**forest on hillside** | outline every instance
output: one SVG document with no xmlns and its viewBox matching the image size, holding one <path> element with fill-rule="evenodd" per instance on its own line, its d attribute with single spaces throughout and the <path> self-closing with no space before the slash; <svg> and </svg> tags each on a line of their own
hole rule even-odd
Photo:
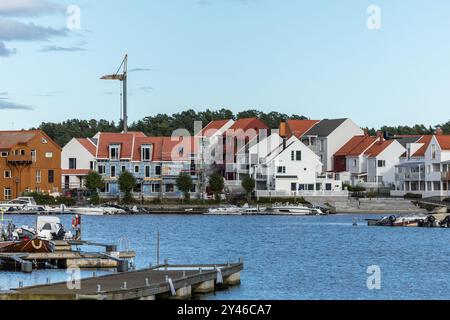
<svg viewBox="0 0 450 320">
<path fill-rule="evenodd" d="M 257 117 L 266 123 L 270 128 L 278 128 L 281 121 L 287 119 L 309 119 L 303 115 L 290 115 L 274 111 L 267 113 L 253 109 L 240 112 L 236 114 L 227 109 L 222 109 L 214 111 L 208 109 L 204 111 L 197 112 L 191 109 L 170 115 L 166 114 L 158 114 L 154 116 L 148 116 L 141 120 L 132 123 L 128 126 L 130 131 L 141 131 L 150 136 L 170 136 L 174 130 L 182 128 L 194 134 L 194 121 L 201 121 L 204 127 L 210 122 L 214 120 L 231 119 L 237 120 L 237 119 Z M 61 146 L 63 146 L 73 138 L 85 138 L 94 136 L 98 132 L 122 132 L 122 123 L 105 120 L 86 120 L 72 119 L 59 123 L 43 123 L 38 127 L 41 129 Z M 368 131 L 374 135 L 377 130 L 387 131 L 390 135 L 433 134 L 438 127 L 442 128 L 445 134 L 450 134 L 450 119 L 448 122 L 429 127 L 419 124 L 412 126 L 383 126 L 379 128 L 372 128 Z"/>
</svg>

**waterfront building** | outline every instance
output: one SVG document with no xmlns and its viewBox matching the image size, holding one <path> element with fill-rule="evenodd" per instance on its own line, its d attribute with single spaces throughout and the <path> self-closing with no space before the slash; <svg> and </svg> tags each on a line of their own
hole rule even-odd
<svg viewBox="0 0 450 320">
<path fill-rule="evenodd" d="M 416 194 L 426 198 L 435 198 L 440 199 L 449 197 L 450 173 L 450 135 L 442 135 L 442 130 L 438 129 L 434 135 L 427 135 L 419 138 L 414 142 L 407 143 L 407 150 L 400 159 L 400 163 L 396 167 L 396 183 L 395 190 L 391 192 L 391 196 L 404 196 L 407 194 Z"/>
<path fill-rule="evenodd" d="M 364 131 L 350 119 L 324 119 L 313 126 L 307 131 L 302 134 L 300 139 L 302 143 L 309 147 L 312 150 L 319 156 L 320 160 L 323 164 L 322 172 L 329 172 L 333 171 L 333 162 L 334 156 L 338 150 L 342 148 L 347 142 L 355 136 L 359 136 L 364 135 Z"/>
<path fill-rule="evenodd" d="M 330 177 L 322 173 L 323 166 L 318 155 L 305 145 L 294 135 L 289 138 L 282 137 L 278 134 L 274 133 L 250 149 L 251 157 L 257 160 L 257 164 L 252 166 L 252 173 L 254 178 L 257 182 L 256 195 L 259 197 L 280 197 L 315 196 L 340 196 L 344 195 L 342 191 L 342 182 L 334 176 Z M 275 148 L 268 152 L 277 141 L 279 143 Z"/>
<path fill-rule="evenodd" d="M 49 137 L 42 130 L 31 130 L 29 131 L 0 131 L 0 201 L 7 201 L 18 197 L 27 192 L 35 192 L 49 194 L 59 194 L 61 191 L 61 148 Z"/>
<path fill-rule="evenodd" d="M 199 190 L 197 170 L 198 156 L 195 139 L 191 137 L 184 138 L 160 137 L 147 137 L 142 133 L 135 133 L 131 132 L 126 134 L 118 134 L 102 133 L 98 136 L 97 149 L 97 170 L 105 181 L 105 185 L 101 192 L 101 196 L 105 198 L 118 198 L 121 194 L 118 182 L 121 173 L 127 171 L 133 174 L 137 181 L 137 185 L 133 191 L 135 197 L 142 199 L 161 198 L 182 198 L 182 192 L 176 187 L 176 179 L 182 172 L 189 173 L 193 179 L 194 185 L 192 192 L 192 196 L 198 195 Z"/>
<path fill-rule="evenodd" d="M 73 138 L 70 142 L 65 145 L 62 150 L 61 160 L 62 178 L 62 185 L 65 193 L 69 195 L 75 193 L 80 194 L 85 188 L 85 177 L 92 171 L 96 170 L 96 155 L 97 149 L 96 140 L 94 139 Z"/>
</svg>

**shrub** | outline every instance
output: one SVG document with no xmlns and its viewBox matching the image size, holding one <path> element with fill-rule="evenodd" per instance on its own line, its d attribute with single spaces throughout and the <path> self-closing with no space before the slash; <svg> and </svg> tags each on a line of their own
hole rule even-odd
<svg viewBox="0 0 450 320">
<path fill-rule="evenodd" d="M 183 192 L 183 193 L 185 200 L 189 200 L 190 198 L 190 191 L 192 190 L 193 186 L 192 178 L 190 174 L 184 172 L 183 174 L 183 172 L 177 177 L 176 182 L 178 189 Z"/>
<path fill-rule="evenodd" d="M 447 198 L 442 201 L 446 202 L 450 202 L 450 198 Z"/>
<path fill-rule="evenodd" d="M 120 176 L 118 180 L 120 190 L 125 194 L 123 200 L 122 198 L 122 202 L 125 204 L 132 204 L 134 201 L 131 191 L 133 190 L 136 185 L 136 180 L 134 176 L 129 172 L 125 170 Z"/>
</svg>

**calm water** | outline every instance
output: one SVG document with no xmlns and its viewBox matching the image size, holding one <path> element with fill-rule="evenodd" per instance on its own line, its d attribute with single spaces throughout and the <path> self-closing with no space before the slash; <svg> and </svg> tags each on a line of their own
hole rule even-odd
<svg viewBox="0 0 450 320">
<path fill-rule="evenodd" d="M 245 269 L 242 275 L 242 286 L 202 298 L 207 299 L 450 299 L 450 229 L 384 228 L 367 227 L 362 221 L 358 227 L 351 226 L 354 216 L 362 220 L 370 216 L 356 215 L 322 217 L 279 217 L 153 216 L 83 217 L 83 235 L 85 239 L 101 242 L 116 243 L 125 235 L 130 240 L 131 248 L 137 252 L 136 264 L 139 269 L 156 262 L 156 235 L 158 228 L 161 233 L 161 258 L 168 258 L 170 263 L 223 263 L 244 257 Z M 26 285 L 45 283 L 47 277 L 52 277 L 53 281 L 66 279 L 67 275 L 60 271 L 38 271 L 29 276 L 18 273 L 0 272 L 0 289 L 16 287 L 20 279 Z M 367 268 L 372 265 L 380 266 L 382 273 L 382 289 L 378 291 L 367 290 Z M 35 216 L 13 216 L 16 225 L 33 224 Z M 71 216 L 62 217 L 64 225 L 69 226 Z M 92 271 L 86 271 L 84 275 L 92 275 Z"/>
</svg>

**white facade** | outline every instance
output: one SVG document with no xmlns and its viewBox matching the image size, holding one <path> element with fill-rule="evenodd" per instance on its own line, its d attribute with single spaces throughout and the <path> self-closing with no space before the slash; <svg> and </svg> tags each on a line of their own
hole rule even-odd
<svg viewBox="0 0 450 320">
<path fill-rule="evenodd" d="M 83 179 L 87 172 L 95 169 L 96 160 L 94 155 L 89 151 L 86 148 L 78 139 L 74 138 L 63 147 L 61 157 L 62 179 L 62 186 L 66 189 L 74 189 L 81 188 L 85 185 Z M 95 146 L 89 139 L 85 139 L 90 143 L 95 147 Z"/>
<path fill-rule="evenodd" d="M 260 164 L 254 168 L 254 175 L 260 187 L 262 182 L 266 185 L 265 189 L 258 190 L 257 194 L 263 194 L 274 190 L 274 194 L 281 194 L 293 196 L 300 196 L 325 191 L 331 192 L 335 191 L 342 192 L 342 182 L 334 180 L 327 180 L 319 177 L 321 174 L 323 165 L 320 161 L 319 156 L 294 136 L 283 144 L 279 145 L 267 155 L 264 161 L 260 160 Z M 263 150 L 262 154 L 267 153 L 267 150 L 260 146 L 259 151 Z M 277 140 L 275 135 L 274 140 L 274 145 Z M 261 143 L 267 145 L 267 140 Z"/>
<path fill-rule="evenodd" d="M 396 172 L 395 168 L 400 163 L 400 157 L 407 151 L 398 141 L 394 141 L 379 154 L 373 157 L 369 157 L 367 160 L 367 164 L 368 182 L 373 183 L 380 184 L 384 186 L 390 186 L 395 184 Z"/>
<path fill-rule="evenodd" d="M 394 196 L 403 196 L 408 193 L 415 194 L 420 194 L 424 198 L 436 197 L 445 198 L 450 197 L 450 150 L 443 150 L 439 144 L 436 136 L 433 136 L 423 156 L 405 158 L 396 168 L 396 190 L 391 193 Z M 414 146 L 407 146 L 409 148 Z"/>
</svg>

